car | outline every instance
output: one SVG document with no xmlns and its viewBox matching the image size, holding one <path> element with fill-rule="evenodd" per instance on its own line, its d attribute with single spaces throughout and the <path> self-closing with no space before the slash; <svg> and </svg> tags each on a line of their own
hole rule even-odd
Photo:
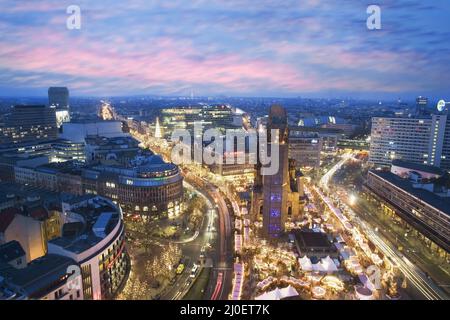
<svg viewBox="0 0 450 320">
<path fill-rule="evenodd" d="M 193 268 L 192 268 L 190 276 L 191 278 L 195 278 L 196 275 L 199 267 L 199 265 L 195 264 L 194 264 Z"/>
<path fill-rule="evenodd" d="M 181 263 L 180 263 L 177 268 L 176 270 L 176 274 L 180 275 L 181 274 L 182 274 L 185 268 L 185 265 Z"/>
</svg>

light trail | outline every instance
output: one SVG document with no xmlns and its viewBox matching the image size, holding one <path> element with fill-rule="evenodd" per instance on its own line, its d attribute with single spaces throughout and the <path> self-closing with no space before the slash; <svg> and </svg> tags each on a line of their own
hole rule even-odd
<svg viewBox="0 0 450 320">
<path fill-rule="evenodd" d="M 369 240 L 372 241 L 383 254 L 391 259 L 391 261 L 395 262 L 396 266 L 404 275 L 424 297 L 430 300 L 445 300 L 449 298 L 429 279 L 420 270 L 396 250 L 392 249 L 379 235 L 374 232 L 370 226 L 360 219 L 352 209 L 346 206 L 346 208 L 352 217 L 352 222 L 356 222 L 356 224 L 364 233 Z M 353 157 L 353 154 L 346 154 L 341 161 L 340 161 L 327 172 L 320 180 L 319 185 L 328 192 L 330 180 L 337 170 L 346 162 Z M 334 213 L 333 206 L 326 199 L 325 195 L 317 189 L 318 192 L 322 199 L 330 208 Z"/>
</svg>

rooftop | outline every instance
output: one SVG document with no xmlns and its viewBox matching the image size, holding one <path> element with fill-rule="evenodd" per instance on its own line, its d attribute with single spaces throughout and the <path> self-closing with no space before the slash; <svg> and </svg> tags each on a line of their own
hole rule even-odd
<svg viewBox="0 0 450 320">
<path fill-rule="evenodd" d="M 2 203 L 13 200 L 18 203 L 23 204 L 28 204 L 31 208 L 32 204 L 40 203 L 48 207 L 56 205 L 59 206 L 61 202 L 61 200 L 66 199 L 73 197 L 74 196 L 69 194 L 63 193 L 58 193 L 45 190 L 34 187 L 19 184 L 10 182 L 4 182 L 0 184 L 0 203 Z"/>
<path fill-rule="evenodd" d="M 106 137 L 95 135 L 88 135 L 85 140 L 87 144 L 100 146 L 119 147 L 125 146 L 138 147 L 139 143 L 136 139 L 130 136 L 110 137 Z"/>
<path fill-rule="evenodd" d="M 298 243 L 301 248 L 316 248 L 329 249 L 334 248 L 332 244 L 328 239 L 326 234 L 318 232 L 308 231 L 300 230 L 302 231 L 298 231 L 294 232 L 294 234 Z"/>
<path fill-rule="evenodd" d="M 25 256 L 25 252 L 19 242 L 15 240 L 6 243 L 2 245 L 0 245 L 0 263 L 7 263 L 15 259 Z"/>
<path fill-rule="evenodd" d="M 78 217 L 82 216 L 82 220 L 63 225 L 63 236 L 49 241 L 53 245 L 61 247 L 68 251 L 78 254 L 94 246 L 105 238 L 114 228 L 120 221 L 121 217 L 118 208 L 112 205 L 110 202 L 103 198 L 91 195 L 90 197 L 80 198 L 79 205 L 73 201 L 70 212 L 76 213 Z"/>
<path fill-rule="evenodd" d="M 158 178 L 170 176 L 174 175 L 179 173 L 178 167 L 174 164 L 165 162 L 159 155 L 144 155 L 140 156 L 136 156 L 133 160 L 129 161 L 127 165 L 116 164 L 110 165 L 96 165 L 92 166 L 93 170 L 97 171 L 109 172 L 125 176 L 145 178 Z"/>
<path fill-rule="evenodd" d="M 420 171 L 433 174 L 440 175 L 442 175 L 446 172 L 438 167 L 422 164 L 413 163 L 397 159 L 396 159 L 392 161 L 392 165 L 395 166 L 409 169 L 417 171 Z"/>
<path fill-rule="evenodd" d="M 381 171 L 371 170 L 370 173 L 375 175 L 385 180 L 408 193 L 418 198 L 429 205 L 446 214 L 450 216 L 450 198 L 441 197 L 434 193 L 425 189 L 415 188 L 410 180 L 402 178 L 390 172 L 386 171 Z"/>
<path fill-rule="evenodd" d="M 81 168 L 85 165 L 81 163 L 76 161 L 66 161 L 64 162 L 57 162 L 45 164 L 37 167 L 36 170 L 37 171 L 45 173 L 54 174 L 59 173 L 76 174 L 80 175 L 81 173 Z"/>
<path fill-rule="evenodd" d="M 9 265 L 4 263 L 0 263 L 0 275 L 5 278 L 5 281 L 25 293 L 31 298 L 37 298 L 46 294 L 48 289 L 51 289 L 51 286 L 62 280 L 67 274 L 68 267 L 77 264 L 72 259 L 62 256 L 50 254 L 49 254 L 34 260 L 25 268 L 21 269 L 16 269 Z"/>
</svg>

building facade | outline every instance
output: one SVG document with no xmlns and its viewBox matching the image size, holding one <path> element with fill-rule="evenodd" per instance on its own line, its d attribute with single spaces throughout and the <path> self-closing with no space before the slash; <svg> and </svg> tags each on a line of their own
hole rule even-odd
<svg viewBox="0 0 450 320">
<path fill-rule="evenodd" d="M 123 286 L 130 266 L 125 244 L 125 232 L 121 208 L 106 198 L 95 196 L 78 197 L 62 203 L 62 214 L 64 221 L 62 236 L 48 242 L 48 253 L 69 258 L 74 261 L 80 269 L 83 298 L 87 300 L 98 300 L 113 299 Z"/>
<path fill-rule="evenodd" d="M 10 116 L 3 127 L 0 127 L 0 143 L 16 143 L 55 140 L 58 136 L 58 130 L 56 120 L 55 107 L 50 107 L 43 105 L 18 105 L 13 108 Z"/>
<path fill-rule="evenodd" d="M 369 162 L 378 166 L 389 166 L 393 160 L 398 159 L 419 164 L 424 164 L 436 166 L 450 171 L 450 162 L 448 161 L 450 148 L 449 149 L 450 123 L 447 118 L 447 115 L 439 114 L 435 114 L 430 117 L 422 118 L 372 118 L 372 126 Z"/>
<path fill-rule="evenodd" d="M 150 156 L 137 159 L 132 161 L 129 166 L 115 165 L 117 166 L 103 165 L 97 165 L 83 170 L 82 174 L 84 194 L 98 194 L 109 198 L 120 205 L 126 214 L 138 214 L 143 216 L 152 218 L 161 217 L 167 217 L 171 218 L 180 214 L 183 209 L 183 179 L 181 173 L 176 165 L 164 162 L 160 156 Z"/>
<path fill-rule="evenodd" d="M 320 157 L 322 149 L 322 140 L 318 134 L 318 133 L 307 132 L 301 131 L 296 131 L 291 129 L 289 133 L 289 159 L 296 159 L 296 165 L 299 167 L 309 167 L 316 168 L 320 166 Z"/>
<path fill-rule="evenodd" d="M 443 256 L 449 256 L 450 248 L 450 192 L 441 188 L 438 192 L 435 184 L 429 180 L 423 182 L 420 174 L 410 169 L 408 178 L 402 177 L 388 171 L 375 171 L 369 171 L 365 188 L 379 199 L 383 205 L 386 212 L 394 214 L 419 233 L 428 244 Z M 404 175 L 404 170 L 401 171 Z"/>
<path fill-rule="evenodd" d="M 57 126 L 59 129 L 64 122 L 70 122 L 70 117 L 69 94 L 69 90 L 65 87 L 50 87 L 48 90 L 48 94 L 49 106 L 55 107 L 56 118 L 57 122 Z"/>
</svg>

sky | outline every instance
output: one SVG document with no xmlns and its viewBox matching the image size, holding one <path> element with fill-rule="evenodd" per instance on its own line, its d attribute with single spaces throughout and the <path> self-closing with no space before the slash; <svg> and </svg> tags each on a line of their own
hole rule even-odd
<svg viewBox="0 0 450 320">
<path fill-rule="evenodd" d="M 396 98 L 411 99 L 418 95 L 450 100 L 450 0 L 379 0 L 375 3 L 381 7 L 381 30 L 367 30 L 367 7 L 376 1 L 356 0 L 133 0 L 126 1 L 106 0 L 0 0 L 0 96 L 45 96 L 49 86 L 67 86 L 73 96 L 166 95 L 226 96 L 319 97 Z M 67 15 L 66 10 L 69 5 L 78 5 L 81 10 L 81 30 L 69 30 L 66 26 Z"/>
</svg>

